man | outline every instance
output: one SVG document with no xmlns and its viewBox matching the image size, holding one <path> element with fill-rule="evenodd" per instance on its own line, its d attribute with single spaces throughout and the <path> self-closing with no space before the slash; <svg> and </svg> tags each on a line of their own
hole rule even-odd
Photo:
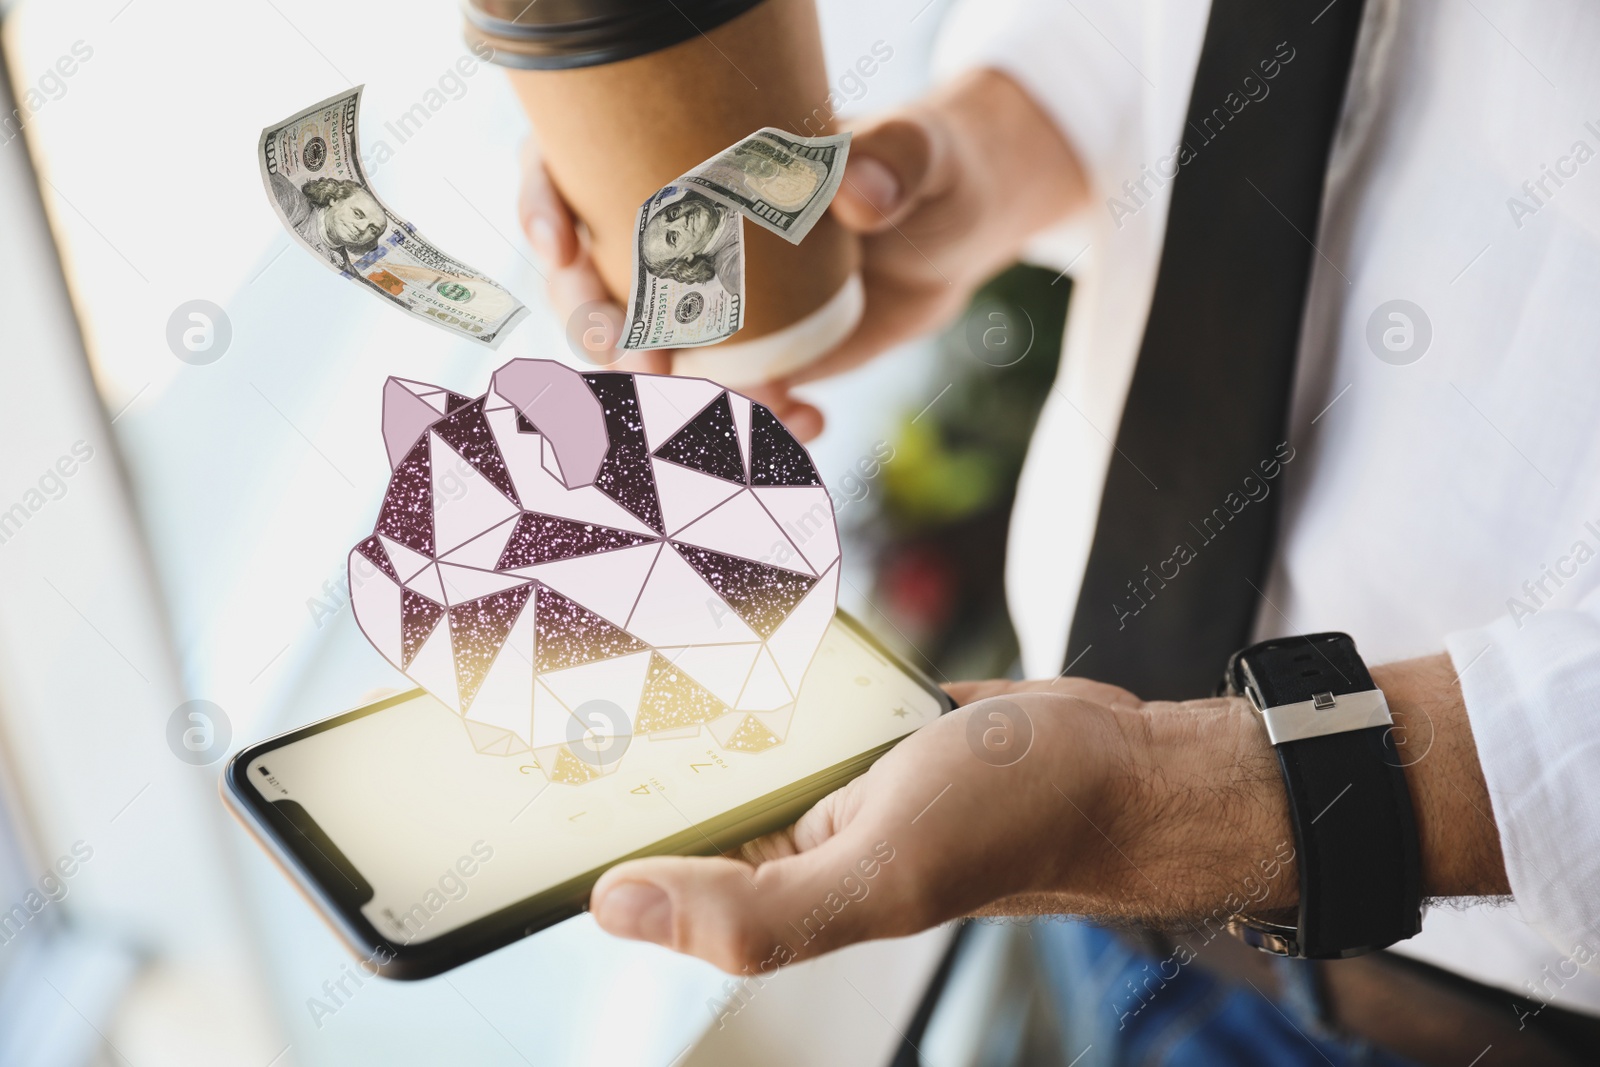
<svg viewBox="0 0 1600 1067">
<path fill-rule="evenodd" d="M 895 848 L 868 898 L 843 910 L 801 956 L 978 912 L 1052 911 L 1184 930 L 1196 952 L 1117 959 L 1106 941 L 1060 946 L 1101 957 L 1130 990 L 1088 1023 L 1109 1063 L 1132 1060 L 1136 1033 L 1202 969 L 1224 972 L 1233 984 L 1193 995 L 1183 1025 L 1138 1048 L 1167 1047 L 1161 1062 L 1353 1062 L 1379 1043 L 1422 1062 L 1580 1062 L 1600 1044 L 1600 797 L 1592 788 L 1600 670 L 1599 445 L 1600 171 L 1588 165 L 1600 144 L 1600 18 L 1584 4 L 1317 3 L 1274 8 L 1023 0 L 961 8 L 946 26 L 942 59 L 953 77 L 921 103 L 860 127 L 834 214 L 864 237 L 868 309 L 859 332 L 803 378 L 838 372 L 954 317 L 981 280 L 1025 251 L 1072 263 L 1077 281 L 1061 373 L 1040 421 L 1013 519 L 1007 586 L 1031 683 L 956 684 L 963 709 L 909 738 L 868 773 L 741 860 L 656 858 L 614 868 L 591 900 L 602 928 L 696 954 L 732 971 L 758 967 L 839 876 L 881 840 Z M 1248 601 L 1256 638 L 1340 629 L 1353 635 L 1400 731 L 1384 742 L 1410 796 L 1422 896 L 1453 901 L 1388 953 L 1260 977 L 1225 962 L 1210 916 L 1254 918 L 1300 901 L 1302 837 L 1342 818 L 1356 792 L 1307 810 L 1290 794 L 1262 714 L 1243 696 L 1212 697 L 1201 681 L 1167 692 L 1165 662 L 1210 639 L 1237 605 L 1193 600 L 1254 537 L 1273 554 Z M 1147 368 L 1183 375 L 1183 346 L 1151 342 L 1165 330 L 1205 361 L 1255 342 L 1248 330 L 1273 314 L 1290 328 L 1284 438 L 1220 473 L 1208 461 L 1261 403 L 1200 390 L 1186 409 L 1165 398 L 1179 436 L 1164 441 Z M 1193 308 L 1188 330 L 1170 312 L 1186 295 L 1226 286 L 1236 262 L 1176 236 L 1204 230 L 1207 216 L 1251 218 L 1239 248 L 1301 246 L 1292 299 L 1268 306 Z M 1137 536 L 1137 524 L 1104 522 L 1187 491 L 1192 479 L 1146 478 L 1147 455 L 1243 491 L 1195 506 L 1195 532 L 1122 558 L 1108 535 Z M 529 239 L 561 272 L 556 296 L 595 292 L 565 212 L 536 171 L 523 194 Z M 1296 135 L 1299 102 L 1319 82 L 1336 104 L 1311 186 L 1283 175 L 1310 151 L 1233 155 L 1239 139 Z M 1026 756 L 1000 767 L 967 744 L 972 719 L 1031 730 Z M 1295 21 L 1248 55 L 1225 50 L 1228 27 L 1282 12 Z M 800 433 L 821 429 L 817 411 L 780 390 L 776 410 Z M 1310 1014 L 1295 1007 L 1308 975 L 1333 995 Z M 1150 641 L 1182 599 L 1192 612 L 1169 641 Z M 1342 24 L 1355 41 L 1341 59 L 1324 34 Z M 1306 211 L 1289 204 L 1273 182 L 1298 189 Z M 1099 663 L 1120 687 L 1058 674 L 1097 676 Z M 1186 203 L 1227 178 L 1226 194 Z"/>
</svg>

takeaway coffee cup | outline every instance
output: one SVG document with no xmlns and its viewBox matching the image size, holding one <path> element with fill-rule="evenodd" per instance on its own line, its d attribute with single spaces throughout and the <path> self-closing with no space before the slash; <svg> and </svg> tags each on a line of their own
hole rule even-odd
<svg viewBox="0 0 1600 1067">
<path fill-rule="evenodd" d="M 605 0 L 474 0 L 468 9 L 468 39 L 493 47 L 495 60 L 513 69 L 511 76 L 555 186 L 588 230 L 595 266 L 612 296 L 627 304 L 637 210 L 659 188 L 764 125 L 807 137 L 834 132 L 814 0 L 678 0 L 674 3 Z M 712 377 L 731 385 L 753 385 L 789 374 L 831 348 L 854 328 L 863 310 L 857 240 L 825 213 L 801 245 L 792 245 L 756 225 L 745 225 L 745 316 L 743 330 L 721 344 L 676 353 L 674 371 Z"/>
</svg>

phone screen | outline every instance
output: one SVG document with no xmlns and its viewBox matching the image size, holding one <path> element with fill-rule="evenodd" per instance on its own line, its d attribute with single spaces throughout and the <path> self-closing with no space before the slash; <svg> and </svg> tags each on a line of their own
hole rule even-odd
<svg viewBox="0 0 1600 1067">
<path fill-rule="evenodd" d="M 707 729 L 630 739 L 624 750 L 608 754 L 603 772 L 576 784 L 548 780 L 530 755 L 488 755 L 475 750 L 460 716 L 425 693 L 257 754 L 247 765 L 248 785 L 267 800 L 298 803 L 372 890 L 360 910 L 377 931 L 398 944 L 424 943 L 907 734 L 938 717 L 945 706 L 938 694 L 886 658 L 852 627 L 835 617 L 803 682 L 784 736 L 755 745 L 720 745 Z"/>
</svg>

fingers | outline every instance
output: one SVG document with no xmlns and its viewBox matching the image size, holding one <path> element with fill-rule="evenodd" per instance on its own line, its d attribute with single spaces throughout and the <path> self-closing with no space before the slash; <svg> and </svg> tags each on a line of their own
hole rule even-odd
<svg viewBox="0 0 1600 1067">
<path fill-rule="evenodd" d="M 803 442 L 812 440 L 822 432 L 826 420 L 818 408 L 794 396 L 782 382 L 742 387 L 738 390 L 753 400 L 766 406 L 793 435 Z"/>
<path fill-rule="evenodd" d="M 913 932 L 904 922 L 907 910 L 883 905 L 888 889 L 865 875 L 869 869 L 880 884 L 884 859 L 893 859 L 893 848 L 885 841 L 867 847 L 860 856 L 842 854 L 828 864 L 822 850 L 769 861 L 757 867 L 738 859 L 665 857 L 634 861 L 613 869 L 595 888 L 590 905 L 601 928 L 614 935 L 655 943 L 705 960 L 732 974 L 767 969 L 872 937 L 892 936 Z"/>
<path fill-rule="evenodd" d="M 958 707 L 963 707 L 977 701 L 1006 693 L 1014 683 L 1003 680 L 984 680 L 949 682 L 943 683 L 941 687 L 952 699 Z"/>
<path fill-rule="evenodd" d="M 832 206 L 834 212 L 847 228 L 861 232 L 873 232 L 888 228 L 891 214 L 898 211 L 901 203 L 903 186 L 896 172 L 879 160 L 871 157 L 852 158 L 848 159 L 841 187 Z"/>
<path fill-rule="evenodd" d="M 673 350 L 663 349 L 624 351 L 613 369 L 624 371 L 663 375 L 671 374 Z"/>
<path fill-rule="evenodd" d="M 949 180 L 949 156 L 941 126 L 928 112 L 912 111 L 890 118 L 857 132 L 852 141 L 843 180 L 831 208 L 844 227 L 862 233 L 877 233 L 898 224 L 922 201 L 943 191 Z"/>
<path fill-rule="evenodd" d="M 930 300 L 915 287 L 900 284 L 890 279 L 869 277 L 866 313 L 854 331 L 823 357 L 806 365 L 785 380 L 784 385 L 798 385 L 843 373 L 863 364 L 892 347 L 942 327 L 957 314 L 965 303 L 965 294 L 953 288 Z"/>
<path fill-rule="evenodd" d="M 825 426 L 825 420 L 821 411 L 814 406 L 801 401 L 791 399 L 782 409 L 774 408 L 774 414 L 799 441 L 808 443 L 820 435 Z"/>
<path fill-rule="evenodd" d="M 519 220 L 528 239 L 547 268 L 547 291 L 552 309 L 567 321 L 568 340 L 575 352 L 597 367 L 656 374 L 672 373 L 672 354 L 669 349 L 620 354 L 615 347 L 620 339 L 624 313 L 605 286 L 579 236 L 575 218 L 550 179 L 531 138 L 524 143 L 522 155 L 522 181 L 518 204 Z M 822 432 L 824 421 L 819 409 L 789 395 L 785 387 L 772 387 L 763 397 L 760 390 L 751 390 L 800 441 L 809 441 Z"/>
<path fill-rule="evenodd" d="M 756 866 L 818 847 L 848 822 L 850 816 L 858 808 L 859 778 L 821 799 L 795 823 L 781 830 L 747 842 L 740 850 L 740 858 Z"/>
<path fill-rule="evenodd" d="M 561 315 L 568 315 L 582 305 L 599 302 L 616 309 L 616 319 L 619 324 L 623 313 L 613 300 L 593 265 L 589 251 L 585 249 L 574 254 L 565 267 L 550 271 L 547 280 L 548 294 L 552 304 Z"/>
<path fill-rule="evenodd" d="M 960 707 L 993 697 L 1014 696 L 1025 693 L 1041 693 L 1075 697 L 1119 710 L 1138 710 L 1144 703 L 1134 694 L 1117 686 L 1073 676 L 1063 676 L 1052 679 L 1028 681 L 986 680 L 944 683 L 943 688 Z"/>
<path fill-rule="evenodd" d="M 553 310 L 567 321 L 568 342 L 573 351 L 596 367 L 607 367 L 619 361 L 615 348 L 621 333 L 624 312 L 611 297 L 580 240 L 574 216 L 551 181 L 531 139 L 523 144 L 523 179 L 518 202 L 519 220 L 528 239 L 544 264 L 548 295 Z M 668 359 L 661 353 L 657 363 Z"/>
<path fill-rule="evenodd" d="M 592 264 L 588 250 L 580 250 L 565 268 L 550 272 L 547 289 L 552 309 L 567 321 L 566 330 L 570 348 L 594 367 L 664 375 L 672 372 L 672 350 L 619 351 L 615 348 L 622 336 L 624 310 L 613 300 Z M 793 396 L 783 385 L 746 388 L 742 391 L 763 404 L 801 441 L 809 441 L 821 433 L 825 422 L 819 409 Z"/>
<path fill-rule="evenodd" d="M 832 833 L 834 815 L 825 813 L 795 826 L 792 839 L 824 836 L 816 846 L 754 864 L 741 859 L 658 857 L 621 864 L 604 875 L 591 894 L 591 908 L 600 926 L 614 935 L 650 941 L 706 960 L 731 973 L 761 971 L 871 937 L 893 936 L 914 931 L 919 910 L 897 894 L 897 881 L 884 873 L 896 856 L 888 839 L 874 840 L 864 827 Z M 768 843 L 769 852 L 782 852 L 785 846 Z"/>
<path fill-rule="evenodd" d="M 611 297 L 593 266 L 588 250 L 581 250 L 566 268 L 553 270 L 547 276 L 547 295 L 552 312 L 564 320 L 568 346 L 573 353 L 596 368 L 609 369 L 614 367 L 622 356 L 616 347 L 622 336 L 624 311 Z M 640 369 L 671 365 L 666 353 L 653 353 L 654 359 L 641 361 Z"/>
<path fill-rule="evenodd" d="M 537 153 L 536 146 L 531 138 L 524 142 L 522 156 L 523 175 L 518 204 L 519 221 L 532 246 L 548 266 L 558 269 L 571 265 L 579 250 L 578 233 L 570 211 L 551 181 Z"/>
</svg>

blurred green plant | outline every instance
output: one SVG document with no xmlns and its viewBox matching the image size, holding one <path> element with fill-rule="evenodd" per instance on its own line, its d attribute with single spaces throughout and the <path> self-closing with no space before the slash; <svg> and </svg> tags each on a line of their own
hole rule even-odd
<svg viewBox="0 0 1600 1067">
<path fill-rule="evenodd" d="M 934 382 L 942 390 L 922 412 L 906 412 L 893 439 L 894 462 L 885 466 L 877 523 L 876 599 L 912 647 L 901 649 L 947 678 L 997 676 L 1015 672 L 1018 648 L 1006 609 L 1003 582 L 1007 528 L 1016 485 L 1037 418 L 1057 372 L 1071 282 L 1047 270 L 1018 264 L 990 280 L 937 343 Z"/>
<path fill-rule="evenodd" d="M 1004 489 L 1006 472 L 998 457 L 980 448 L 949 446 L 932 420 L 915 424 L 906 419 L 899 428 L 893 442 L 897 462 L 885 469 L 884 486 L 890 497 L 890 508 L 902 524 L 933 525 L 956 521 L 986 509 Z"/>
</svg>

